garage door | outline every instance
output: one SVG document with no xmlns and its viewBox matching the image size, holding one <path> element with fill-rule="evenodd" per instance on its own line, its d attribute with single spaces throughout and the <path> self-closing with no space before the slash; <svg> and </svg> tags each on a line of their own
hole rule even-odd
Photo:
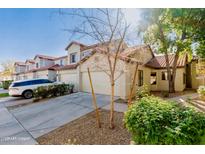
<svg viewBox="0 0 205 154">
<path fill-rule="evenodd" d="M 108 75 L 103 72 L 91 72 L 91 76 L 92 80 L 95 93 L 99 94 L 103 94 L 110 95 L 111 91 L 110 82 Z M 91 92 L 90 84 L 89 79 L 88 73 L 87 72 L 83 72 L 82 75 L 82 87 L 81 91 L 86 92 Z M 120 84 L 120 78 L 119 78 L 116 83 L 115 88 L 115 96 L 120 96 L 120 87 L 119 82 Z"/>
</svg>

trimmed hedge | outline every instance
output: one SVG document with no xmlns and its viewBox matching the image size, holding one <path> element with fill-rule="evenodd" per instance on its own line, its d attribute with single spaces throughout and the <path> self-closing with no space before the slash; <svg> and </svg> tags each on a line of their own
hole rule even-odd
<svg viewBox="0 0 205 154">
<path fill-rule="evenodd" d="M 34 100 L 37 101 L 41 99 L 53 97 L 61 96 L 66 94 L 73 93 L 73 91 L 74 85 L 72 84 L 58 84 L 54 85 L 44 86 L 39 87 L 33 91 Z"/>
<path fill-rule="evenodd" d="M 11 84 L 13 81 L 14 80 L 9 80 L 5 81 L 2 81 L 2 85 L 3 89 L 8 89 Z"/>
<path fill-rule="evenodd" d="M 186 107 L 182 107 L 173 102 L 169 102 L 153 96 L 148 96 L 150 97 L 145 97 L 134 103 L 128 110 L 125 114 L 124 121 L 128 130 L 132 135 L 133 141 L 137 144 L 147 144 L 170 145 L 199 144 L 201 143 L 202 137 L 205 133 L 205 115 L 191 108 Z"/>
</svg>

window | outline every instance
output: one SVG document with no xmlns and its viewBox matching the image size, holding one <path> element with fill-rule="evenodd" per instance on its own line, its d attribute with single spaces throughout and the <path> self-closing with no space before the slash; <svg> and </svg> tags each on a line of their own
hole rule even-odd
<svg viewBox="0 0 205 154">
<path fill-rule="evenodd" d="M 143 71 L 142 70 L 138 70 L 138 86 L 142 86 L 143 84 Z"/>
<path fill-rule="evenodd" d="M 72 53 L 71 55 L 70 53 L 70 63 L 76 63 L 76 53 Z"/>
<path fill-rule="evenodd" d="M 186 84 L 186 75 L 187 74 L 183 73 L 183 84 Z"/>
<path fill-rule="evenodd" d="M 37 62 L 36 64 L 36 68 L 39 68 L 39 64 Z"/>
<path fill-rule="evenodd" d="M 63 60 L 61 58 L 60 63 L 61 67 L 63 64 Z"/>
<path fill-rule="evenodd" d="M 155 72 L 151 72 L 151 80 L 150 81 L 151 85 L 156 85 L 157 83 L 157 73 Z"/>
</svg>

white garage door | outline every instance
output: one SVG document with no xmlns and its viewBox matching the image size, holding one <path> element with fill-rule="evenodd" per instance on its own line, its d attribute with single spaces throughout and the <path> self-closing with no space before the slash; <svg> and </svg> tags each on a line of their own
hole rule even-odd
<svg viewBox="0 0 205 154">
<path fill-rule="evenodd" d="M 110 95 L 111 91 L 110 81 L 108 75 L 103 72 L 91 72 L 91 76 L 94 89 L 95 93 L 99 94 L 103 94 Z M 84 92 L 91 92 L 90 82 L 89 81 L 89 77 L 87 72 L 83 72 L 82 75 L 82 85 L 81 90 Z M 120 96 L 121 91 L 120 90 L 120 78 L 119 78 L 116 83 L 115 86 L 115 96 Z"/>
</svg>

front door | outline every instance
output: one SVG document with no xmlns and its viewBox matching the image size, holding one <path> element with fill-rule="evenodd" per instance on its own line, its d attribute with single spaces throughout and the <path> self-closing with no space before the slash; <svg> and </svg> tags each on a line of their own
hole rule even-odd
<svg viewBox="0 0 205 154">
<path fill-rule="evenodd" d="M 186 65 L 186 88 L 192 88 L 192 84 L 191 75 L 191 64 L 190 63 Z"/>
</svg>

